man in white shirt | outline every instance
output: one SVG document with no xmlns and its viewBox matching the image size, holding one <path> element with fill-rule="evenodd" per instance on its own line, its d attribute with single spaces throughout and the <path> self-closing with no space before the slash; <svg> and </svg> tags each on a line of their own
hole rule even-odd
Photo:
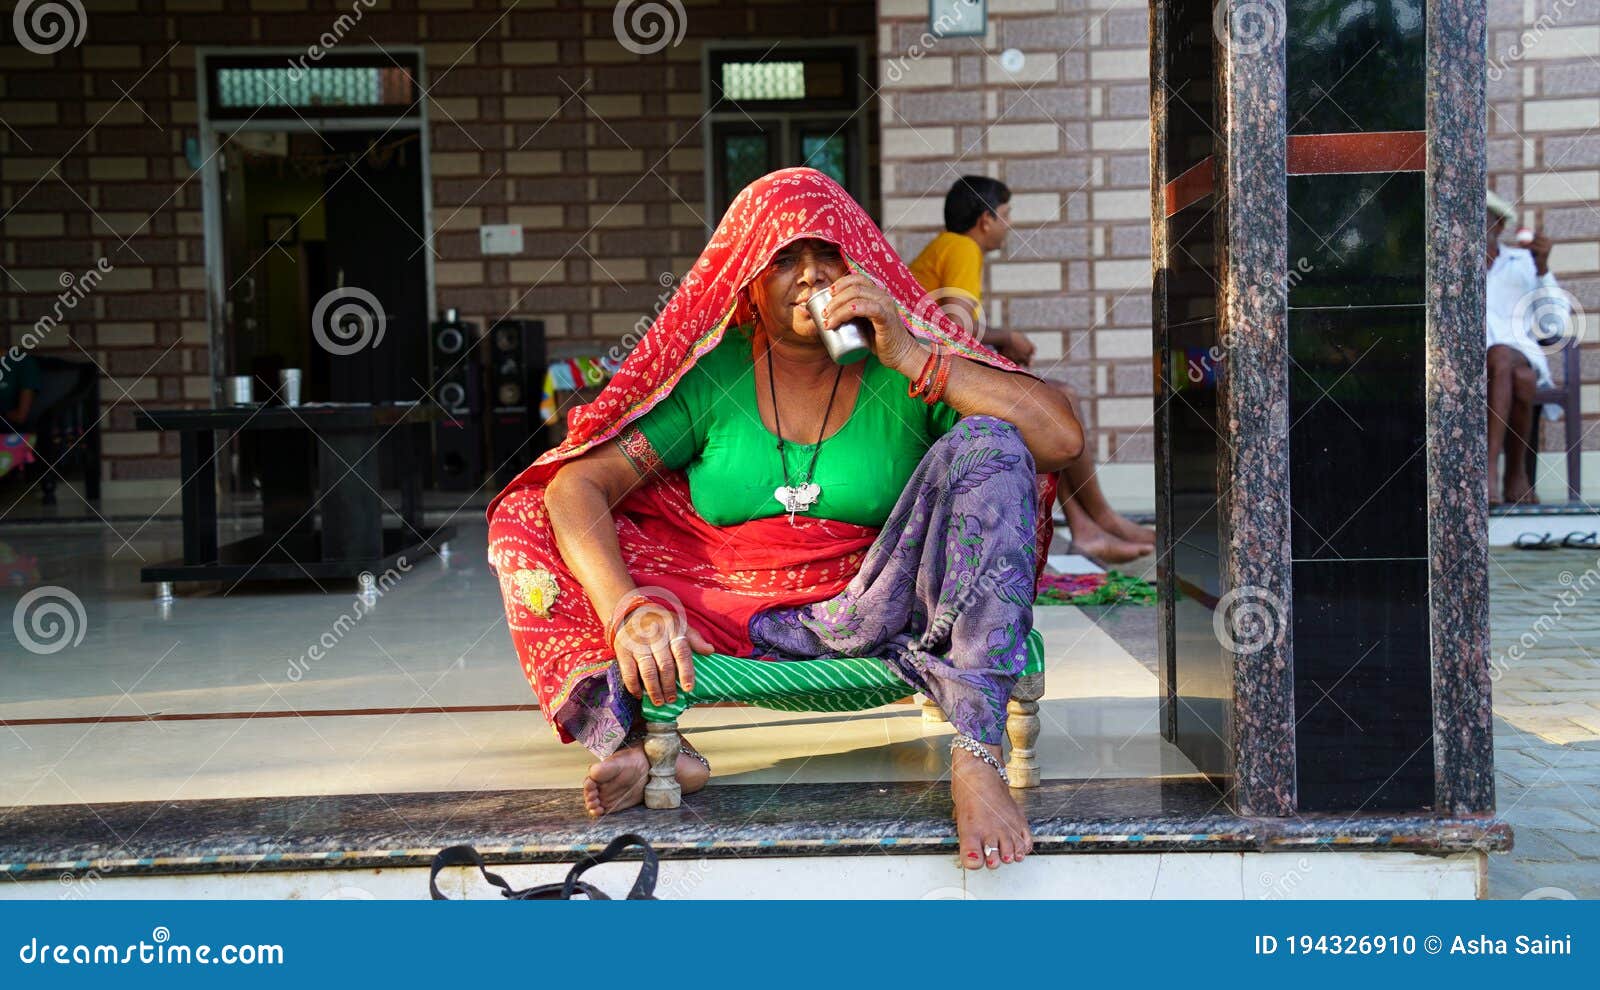
<svg viewBox="0 0 1600 990">
<path fill-rule="evenodd" d="M 1510 203 L 1490 191 L 1487 210 L 1486 307 L 1488 398 L 1488 496 L 1491 505 L 1501 504 L 1500 455 L 1505 454 L 1503 501 L 1530 504 L 1538 502 L 1527 468 L 1528 442 L 1532 424 L 1532 401 L 1536 388 L 1553 384 L 1544 348 L 1570 345 L 1572 328 L 1570 301 L 1547 268 L 1551 242 L 1539 232 L 1529 232 L 1518 239 L 1522 246 L 1501 245 L 1500 240 L 1516 213 Z"/>
</svg>

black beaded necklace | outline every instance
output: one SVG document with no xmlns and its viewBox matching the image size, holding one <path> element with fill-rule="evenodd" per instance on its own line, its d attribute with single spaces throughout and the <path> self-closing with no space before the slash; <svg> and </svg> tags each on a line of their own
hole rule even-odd
<svg viewBox="0 0 1600 990">
<path fill-rule="evenodd" d="M 766 360 L 769 378 L 769 389 L 777 438 L 776 446 L 780 462 L 780 468 L 785 484 L 775 489 L 774 496 L 788 513 L 792 525 L 796 512 L 807 512 L 820 497 L 821 489 L 813 480 L 815 469 L 832 407 L 835 400 L 844 368 L 841 364 L 838 368 L 810 463 L 805 478 L 799 486 L 788 485 L 789 476 L 785 454 L 785 443 L 782 433 L 776 396 L 771 343 L 769 339 L 766 350 Z"/>
</svg>

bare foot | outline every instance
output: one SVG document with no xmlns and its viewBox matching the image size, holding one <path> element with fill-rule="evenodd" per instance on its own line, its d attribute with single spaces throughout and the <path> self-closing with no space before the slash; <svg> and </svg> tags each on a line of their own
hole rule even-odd
<svg viewBox="0 0 1600 990">
<path fill-rule="evenodd" d="M 626 809 L 642 802 L 649 769 L 649 762 L 640 743 L 617 751 L 605 759 L 591 766 L 586 776 L 583 787 L 585 807 L 590 815 L 596 817 Z M 676 767 L 677 779 L 684 795 L 693 793 L 705 787 L 710 773 L 704 765 L 686 754 L 679 754 Z"/>
<path fill-rule="evenodd" d="M 1502 504 L 1502 499 L 1500 493 L 1499 472 L 1492 464 L 1487 473 L 1486 485 L 1489 505 L 1494 506 Z"/>
<path fill-rule="evenodd" d="M 1020 862 L 1033 848 L 1031 832 L 1025 815 L 1012 796 L 1010 789 L 992 767 L 964 750 L 952 749 L 952 768 L 951 785 L 955 819 L 959 840 L 960 865 L 967 869 L 996 868 L 1002 863 Z M 999 760 L 1001 755 L 999 746 L 985 746 Z"/>
<path fill-rule="evenodd" d="M 1154 552 L 1154 545 L 1148 545 L 1131 543 L 1102 532 L 1085 539 L 1078 539 L 1075 533 L 1068 550 L 1094 559 L 1099 562 L 1115 564 L 1126 563 Z"/>
<path fill-rule="evenodd" d="M 1534 487 L 1524 475 L 1508 474 L 1505 482 L 1504 497 L 1506 502 L 1518 504 L 1540 504 Z"/>
<path fill-rule="evenodd" d="M 1156 531 L 1152 528 L 1140 525 L 1118 513 L 1110 512 L 1108 516 L 1103 518 L 1096 518 L 1095 522 L 1111 535 L 1131 543 L 1154 547 L 1157 540 Z"/>
<path fill-rule="evenodd" d="M 1154 541 L 1148 544 L 1126 540 L 1106 531 L 1073 499 L 1062 499 L 1061 503 L 1067 519 L 1070 535 L 1071 551 L 1085 555 L 1103 563 L 1125 563 L 1154 551 Z"/>
</svg>

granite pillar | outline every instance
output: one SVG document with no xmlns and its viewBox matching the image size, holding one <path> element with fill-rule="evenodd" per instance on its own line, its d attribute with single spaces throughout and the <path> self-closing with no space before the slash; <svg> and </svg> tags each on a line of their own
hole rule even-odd
<svg viewBox="0 0 1600 990">
<path fill-rule="evenodd" d="M 1482 813 L 1493 808 L 1487 654 L 1482 293 L 1484 154 L 1482 1 L 1226 0 L 1210 3 L 1152 0 L 1152 142 L 1162 718 L 1164 732 L 1248 814 L 1284 816 L 1310 811 Z"/>
</svg>

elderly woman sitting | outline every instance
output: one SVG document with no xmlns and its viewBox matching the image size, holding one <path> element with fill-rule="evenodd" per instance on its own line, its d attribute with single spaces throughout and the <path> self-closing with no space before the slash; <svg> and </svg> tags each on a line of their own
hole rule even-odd
<svg viewBox="0 0 1600 990">
<path fill-rule="evenodd" d="M 1049 477 L 1081 452 L 1082 434 L 1064 397 L 968 337 L 930 301 L 874 224 L 842 188 L 816 170 L 797 168 L 769 174 L 741 192 L 671 301 L 599 399 L 572 412 L 568 439 L 519 476 L 490 506 L 490 562 L 499 575 L 514 643 L 543 710 L 564 741 L 580 740 L 598 759 L 583 784 L 587 810 L 598 816 L 640 803 L 647 777 L 639 696 L 661 703 L 694 686 L 694 655 L 715 652 L 785 663 L 832 656 L 878 657 L 912 688 L 930 695 L 954 725 L 951 786 L 963 865 L 973 868 L 1020 860 L 1032 849 L 1029 827 L 999 771 L 1006 703 L 1026 660 L 1038 563 L 1049 536 Z M 805 303 L 825 286 L 833 293 L 822 321 L 830 329 L 855 318 L 870 322 L 869 358 L 835 364 Z M 710 766 L 686 741 L 676 771 L 685 793 L 704 787 Z"/>
</svg>

